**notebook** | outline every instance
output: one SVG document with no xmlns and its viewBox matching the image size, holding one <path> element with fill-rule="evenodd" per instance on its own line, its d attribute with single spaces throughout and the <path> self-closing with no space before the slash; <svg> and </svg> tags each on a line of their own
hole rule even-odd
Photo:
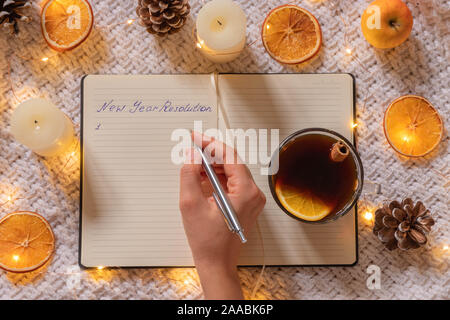
<svg viewBox="0 0 450 320">
<path fill-rule="evenodd" d="M 138 267 L 193 266 L 193 260 L 184 231 L 178 205 L 179 193 L 179 170 L 181 165 L 172 161 L 177 144 L 177 129 L 193 129 L 196 121 L 201 121 L 202 129 L 214 128 L 265 129 L 278 129 L 280 141 L 293 132 L 307 127 L 321 127 L 336 130 L 352 142 L 354 138 L 351 126 L 354 114 L 354 80 L 350 74 L 204 74 L 198 75 L 87 75 L 82 79 L 81 164 L 80 237 L 79 264 L 84 267 Z M 266 195 L 267 203 L 258 220 L 258 227 L 250 231 L 239 262 L 241 266 L 263 265 L 354 265 L 357 261 L 357 234 L 355 209 L 339 220 L 324 224 L 313 225 L 300 222 L 284 214 L 273 199 L 269 189 L 267 175 L 262 174 L 261 164 L 251 163 L 249 167 L 257 184 Z M 242 158 L 246 161 L 250 158 L 244 154 Z"/>
</svg>

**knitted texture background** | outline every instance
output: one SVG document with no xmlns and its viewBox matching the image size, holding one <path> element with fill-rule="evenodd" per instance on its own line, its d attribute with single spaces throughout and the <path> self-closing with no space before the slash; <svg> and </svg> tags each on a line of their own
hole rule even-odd
<svg viewBox="0 0 450 320">
<path fill-rule="evenodd" d="M 315 14 L 322 26 L 324 41 L 320 55 L 308 65 L 297 67 L 285 67 L 272 60 L 265 51 L 260 39 L 261 24 L 269 10 L 286 2 L 278 0 L 237 0 L 245 10 L 248 20 L 248 44 L 255 42 L 235 61 L 222 65 L 213 65 L 196 50 L 193 34 L 196 16 L 202 5 L 202 0 L 191 0 L 192 13 L 185 27 L 178 33 L 166 38 L 153 37 L 136 23 L 130 26 L 123 23 L 136 17 L 135 10 L 137 0 L 91 0 L 95 14 L 95 28 L 87 41 L 75 50 L 62 54 L 51 52 L 44 43 L 39 24 L 39 5 L 34 1 L 32 22 L 20 24 L 21 32 L 18 37 L 9 36 L 2 29 L 0 36 L 0 149 L 0 202 L 6 201 L 8 194 L 14 193 L 13 201 L 1 206 L 1 216 L 16 210 L 30 210 L 38 212 L 48 219 L 56 235 L 56 253 L 44 269 L 29 274 L 15 275 L 0 271 L 0 298 L 7 299 L 202 299 L 202 293 L 195 269 L 125 269 L 82 271 L 78 268 L 79 176 L 79 162 L 64 156 L 54 159 L 40 158 L 14 140 L 8 130 L 13 107 L 27 98 L 40 96 L 50 100 L 64 110 L 77 125 L 80 120 L 80 79 L 85 74 L 207 73 L 212 71 L 245 73 L 306 72 L 350 72 L 356 76 L 358 119 L 358 145 L 368 179 L 382 185 L 383 195 L 366 195 L 359 201 L 359 263 L 353 267 L 267 268 L 254 298 L 266 299 L 450 299 L 449 250 L 443 247 L 449 243 L 450 219 L 448 207 L 449 169 L 449 140 L 447 135 L 432 155 L 416 160 L 401 158 L 389 147 L 383 133 L 382 124 L 383 113 L 390 101 L 404 94 L 422 95 L 434 103 L 449 129 L 449 86 L 450 2 L 440 0 L 406 1 L 414 16 L 414 27 L 410 37 L 402 46 L 389 50 L 376 50 L 365 41 L 360 30 L 360 17 L 369 0 L 304 0 L 297 3 Z M 387 251 L 371 232 L 371 223 L 364 220 L 363 213 L 390 199 L 400 199 L 407 196 L 423 201 L 437 222 L 425 247 L 411 252 Z M 246 297 L 250 297 L 261 268 L 243 268 L 239 272 Z M 372 264 L 381 269 L 381 289 L 368 290 L 366 282 L 370 275 L 366 270 Z M 347 31 L 348 45 L 355 51 L 352 57 L 346 55 L 344 37 Z M 44 56 L 50 57 L 46 63 L 39 61 Z"/>
</svg>

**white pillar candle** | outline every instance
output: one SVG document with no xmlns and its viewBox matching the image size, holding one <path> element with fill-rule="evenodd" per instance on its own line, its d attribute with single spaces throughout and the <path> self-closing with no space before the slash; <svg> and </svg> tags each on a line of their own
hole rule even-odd
<svg viewBox="0 0 450 320">
<path fill-rule="evenodd" d="M 43 99 L 34 98 L 26 101 L 18 105 L 12 114 L 11 123 L 11 132 L 16 139 L 22 144 L 28 147 L 36 153 L 42 156 L 54 156 L 59 154 L 66 150 L 74 141 L 74 130 L 72 121 L 60 110 L 54 105 L 48 101 Z"/>
<path fill-rule="evenodd" d="M 220 63 L 228 62 L 238 57 L 244 48 L 246 40 L 246 17 L 240 6 L 236 3 L 230 0 L 212 0 L 205 5 L 199 12 L 196 23 L 197 35 L 197 46 L 207 58 L 214 62 Z"/>
</svg>

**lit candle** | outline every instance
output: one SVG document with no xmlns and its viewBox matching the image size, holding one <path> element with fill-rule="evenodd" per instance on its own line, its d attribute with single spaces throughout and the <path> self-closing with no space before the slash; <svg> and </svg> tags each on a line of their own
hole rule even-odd
<svg viewBox="0 0 450 320">
<path fill-rule="evenodd" d="M 236 3 L 230 0 L 212 0 L 205 5 L 199 12 L 196 23 L 197 33 L 197 46 L 208 59 L 217 63 L 223 63 L 228 62 L 238 57 L 244 48 L 246 40 L 246 17 L 240 6 Z"/>
<path fill-rule="evenodd" d="M 11 132 L 18 141 L 31 149 L 36 153 L 42 156 L 54 156 L 63 152 L 74 142 L 74 130 L 72 121 L 60 110 L 53 104 L 43 99 L 32 98 L 18 105 L 14 111 L 11 120 Z"/>
</svg>

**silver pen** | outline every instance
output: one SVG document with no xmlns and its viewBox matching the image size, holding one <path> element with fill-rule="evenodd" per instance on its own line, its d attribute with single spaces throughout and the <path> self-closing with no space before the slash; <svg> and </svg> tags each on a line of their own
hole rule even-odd
<svg viewBox="0 0 450 320">
<path fill-rule="evenodd" d="M 229 228 L 233 233 L 237 233 L 242 243 L 246 243 L 247 241 L 242 228 L 239 222 L 236 214 L 227 195 L 223 189 L 221 184 L 211 164 L 210 159 L 205 155 L 200 147 L 194 143 L 195 148 L 198 150 L 201 155 L 202 159 L 202 163 L 207 176 L 209 179 L 214 190 L 213 195 L 218 207 L 222 213 L 224 217 L 225 221 Z"/>
</svg>

